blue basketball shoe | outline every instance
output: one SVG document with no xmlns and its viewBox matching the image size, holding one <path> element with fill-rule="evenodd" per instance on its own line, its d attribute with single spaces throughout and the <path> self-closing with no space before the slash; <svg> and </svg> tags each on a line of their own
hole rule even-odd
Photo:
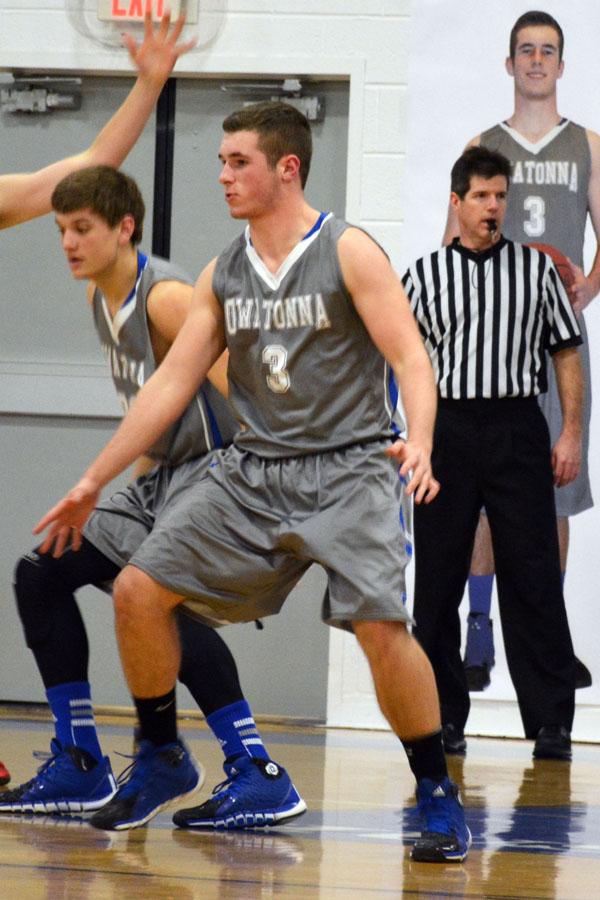
<svg viewBox="0 0 600 900">
<path fill-rule="evenodd" d="M 471 835 L 465 821 L 464 812 L 457 786 L 446 777 L 439 783 L 424 777 L 418 784 L 417 791 L 418 809 L 424 824 L 424 829 L 411 851 L 411 859 L 421 862 L 461 862 L 466 858 L 471 842 Z"/>
<path fill-rule="evenodd" d="M 138 751 L 132 763 L 119 777 L 118 791 L 110 801 L 90 818 L 90 824 L 96 828 L 110 830 L 123 830 L 142 826 L 173 801 L 189 796 L 202 786 L 205 773 L 181 740 L 158 747 L 147 740 L 141 740 Z"/>
<path fill-rule="evenodd" d="M 228 778 L 214 788 L 213 797 L 196 807 L 177 811 L 173 817 L 174 824 L 180 828 L 217 829 L 227 830 L 275 826 L 302 815 L 306 810 L 306 804 L 299 795 L 285 770 L 273 761 L 245 756 L 223 765 Z"/>
<path fill-rule="evenodd" d="M 22 785 L 0 794 L 0 813 L 32 813 L 39 814 L 85 812 L 99 809 L 115 795 L 116 785 L 108 758 L 98 761 L 86 750 L 74 746 L 63 748 L 56 738 L 51 741 L 50 754 L 34 753 L 36 757 L 47 758 L 34 778 Z"/>
</svg>

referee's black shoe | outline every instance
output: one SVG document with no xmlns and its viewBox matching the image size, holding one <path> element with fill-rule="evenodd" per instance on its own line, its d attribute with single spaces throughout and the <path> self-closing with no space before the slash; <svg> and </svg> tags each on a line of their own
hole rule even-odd
<svg viewBox="0 0 600 900">
<path fill-rule="evenodd" d="M 442 726 L 442 735 L 443 747 L 446 754 L 451 755 L 465 756 L 467 745 L 463 731 L 459 729 L 452 723 L 447 723 Z"/>
<path fill-rule="evenodd" d="M 542 727 L 539 731 L 536 738 L 533 753 L 534 759 L 551 759 L 567 761 L 571 761 L 572 756 L 571 747 L 571 739 L 570 734 L 564 726 L 556 725 Z"/>
</svg>

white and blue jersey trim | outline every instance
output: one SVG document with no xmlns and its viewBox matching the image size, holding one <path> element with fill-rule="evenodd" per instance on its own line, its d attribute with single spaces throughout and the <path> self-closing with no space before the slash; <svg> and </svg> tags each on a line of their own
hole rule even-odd
<svg viewBox="0 0 600 900">
<path fill-rule="evenodd" d="M 134 286 L 116 314 L 113 319 L 108 309 L 104 296 L 101 296 L 102 309 L 108 329 L 115 344 L 119 344 L 119 335 L 122 328 L 125 323 L 135 310 L 137 301 L 137 295 L 143 272 L 148 264 L 148 258 L 140 251 L 138 251 L 137 258 L 137 274 L 136 281 Z"/>
<path fill-rule="evenodd" d="M 310 230 L 291 251 L 278 269 L 276 273 L 271 273 L 265 265 L 252 244 L 249 224 L 245 228 L 246 254 L 251 265 L 255 272 L 267 286 L 270 290 L 277 290 L 285 277 L 296 262 L 306 251 L 313 241 L 317 239 L 324 224 L 332 217 L 333 213 L 325 213 L 321 212 L 316 222 Z"/>
</svg>

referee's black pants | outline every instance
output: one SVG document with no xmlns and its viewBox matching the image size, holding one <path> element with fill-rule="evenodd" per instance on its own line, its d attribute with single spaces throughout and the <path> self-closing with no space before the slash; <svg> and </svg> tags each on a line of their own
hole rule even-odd
<svg viewBox="0 0 600 900">
<path fill-rule="evenodd" d="M 508 667 L 517 695 L 526 738 L 534 738 L 543 725 L 563 725 L 571 732 L 574 710 L 574 655 L 563 597 L 553 490 L 550 444 L 547 425 L 535 399 L 515 399 L 452 401 L 441 399 L 438 410 L 432 458 L 434 474 L 441 484 L 440 495 L 429 505 L 415 505 L 414 522 L 415 552 L 415 634 L 432 662 L 440 695 L 442 722 L 464 729 L 471 705 L 461 656 L 459 608 L 467 580 L 480 507 L 485 506 L 491 531 L 495 561 L 501 622 Z"/>
</svg>

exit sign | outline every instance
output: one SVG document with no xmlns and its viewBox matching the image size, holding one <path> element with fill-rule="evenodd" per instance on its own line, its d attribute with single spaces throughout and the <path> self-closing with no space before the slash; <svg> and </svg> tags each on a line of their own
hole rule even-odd
<svg viewBox="0 0 600 900">
<path fill-rule="evenodd" d="M 148 0 L 98 0 L 98 19 L 105 21 L 125 22 L 130 21 L 143 21 Z M 153 19 L 158 22 L 166 12 L 170 10 L 172 22 L 176 20 L 182 11 L 186 13 L 186 22 L 191 23 L 197 22 L 198 0 L 151 0 Z"/>
</svg>

